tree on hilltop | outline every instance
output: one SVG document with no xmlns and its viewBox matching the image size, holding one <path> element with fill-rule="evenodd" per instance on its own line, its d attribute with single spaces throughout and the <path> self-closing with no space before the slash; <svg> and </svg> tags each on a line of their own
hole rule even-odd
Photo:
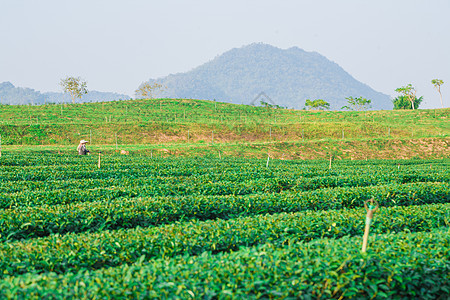
<svg viewBox="0 0 450 300">
<path fill-rule="evenodd" d="M 330 104 L 324 100 L 322 99 L 317 99 L 312 101 L 308 99 L 306 99 L 305 104 L 305 108 L 315 110 L 315 109 L 319 110 L 321 109 L 325 110 L 330 108 Z"/>
<path fill-rule="evenodd" d="M 444 108 L 443 102 L 442 99 L 442 94 L 440 90 L 440 86 L 444 84 L 443 80 L 439 79 L 433 79 L 431 82 L 437 90 L 440 95 L 440 99 L 442 108 Z"/>
<path fill-rule="evenodd" d="M 139 87 L 135 92 L 137 98 L 153 99 L 154 98 L 156 93 L 159 92 L 163 91 L 166 87 L 162 85 L 157 83 L 151 84 L 147 82 L 148 83 L 142 83 Z"/>
<path fill-rule="evenodd" d="M 61 79 L 60 85 L 62 86 L 64 92 L 67 92 L 71 94 L 72 102 L 74 105 L 76 97 L 77 98 L 81 98 L 82 96 L 83 95 L 88 93 L 87 87 L 87 83 L 84 81 L 79 77 L 69 77 L 69 76 L 64 79 Z"/>
<path fill-rule="evenodd" d="M 355 98 L 351 96 L 344 99 L 347 99 L 348 106 L 343 106 L 341 109 L 357 110 L 358 111 L 364 110 L 369 108 L 370 106 L 371 101 L 372 100 L 361 97 L 360 97 Z"/>
<path fill-rule="evenodd" d="M 412 105 L 408 97 L 404 96 L 399 96 L 393 99 L 394 109 L 393 107 L 394 110 L 407 109 L 412 109 Z M 414 100 L 414 105 L 417 109 L 423 100 L 423 97 L 419 97 L 418 99 L 417 96 Z"/>
<path fill-rule="evenodd" d="M 414 111 L 414 109 L 419 107 L 419 105 L 422 100 L 418 101 L 418 99 L 422 99 L 422 97 L 418 98 L 416 96 L 416 91 L 412 84 L 408 84 L 408 85 L 398 88 L 395 91 L 400 94 L 407 99 L 410 103 L 410 104 L 409 108 L 408 107 L 396 108 L 398 109 L 410 109 L 411 107 Z M 395 101 L 402 97 L 397 97 L 394 101 L 394 109 L 396 105 Z"/>
</svg>

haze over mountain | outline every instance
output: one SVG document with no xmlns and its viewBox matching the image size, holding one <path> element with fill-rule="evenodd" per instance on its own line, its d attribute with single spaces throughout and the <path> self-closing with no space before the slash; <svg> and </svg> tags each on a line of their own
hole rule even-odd
<svg viewBox="0 0 450 300">
<path fill-rule="evenodd" d="M 392 103 L 389 96 L 374 90 L 367 85 L 358 81 L 338 65 L 316 52 L 308 52 L 296 47 L 284 50 L 270 45 L 259 43 L 255 43 L 239 48 L 235 48 L 226 52 L 210 61 L 184 73 L 179 73 L 156 79 L 149 79 L 150 84 L 156 82 L 166 86 L 165 90 L 155 96 L 158 97 L 205 99 L 240 104 L 246 104 L 259 105 L 261 100 L 267 102 L 285 107 L 299 109 L 304 107 L 305 100 L 323 99 L 331 103 L 331 109 L 338 109 L 347 104 L 346 98 L 350 96 L 357 97 L 361 96 L 372 100 L 372 109 L 392 109 Z M 42 93 L 30 88 L 15 87 L 11 82 L 2 82 L 0 86 L 0 104 L 37 104 L 71 102 L 71 98 L 68 94 L 52 92 Z M 120 100 L 131 99 L 128 95 L 107 92 L 90 91 L 76 102 L 90 102 Z"/>
<path fill-rule="evenodd" d="M 72 101 L 70 95 L 66 93 L 49 92 L 43 93 L 30 88 L 15 87 L 11 82 L 4 82 L 0 84 L 0 104 L 19 105 L 31 104 L 36 105 L 48 103 L 64 103 Z M 109 92 L 89 91 L 87 95 L 83 95 L 81 99 L 77 99 L 77 103 L 107 101 L 130 99 L 130 96 Z"/>
<path fill-rule="evenodd" d="M 296 47 L 284 50 L 270 45 L 259 43 L 255 43 L 243 47 L 230 50 L 208 62 L 195 68 L 189 72 L 173 74 L 157 79 L 151 79 L 147 82 L 152 83 L 156 82 L 165 86 L 165 91 L 160 92 L 156 97 L 192 98 L 214 100 L 239 104 L 258 104 L 262 100 L 285 107 L 298 109 L 304 107 L 305 100 L 324 99 L 330 103 L 332 109 L 338 109 L 347 104 L 346 96 L 363 97 L 372 100 L 372 109 L 392 109 L 392 104 L 390 96 L 376 91 L 355 79 L 337 64 L 316 52 L 308 52 Z"/>
</svg>

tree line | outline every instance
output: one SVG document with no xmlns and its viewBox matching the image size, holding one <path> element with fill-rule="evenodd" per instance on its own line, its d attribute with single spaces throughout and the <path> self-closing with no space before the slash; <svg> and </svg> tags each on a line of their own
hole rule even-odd
<svg viewBox="0 0 450 300">
<path fill-rule="evenodd" d="M 411 83 L 394 90 L 400 95 L 393 99 L 394 109 L 417 109 L 423 100 L 423 96 L 417 97 L 415 87 Z M 69 77 L 69 76 L 61 80 L 60 84 L 66 93 L 70 93 L 73 104 L 75 100 L 83 95 L 88 93 L 87 87 L 87 83 L 79 77 Z M 152 84 L 143 82 L 135 92 L 137 97 L 148 99 L 153 99 L 156 92 L 164 89 L 165 87 L 157 83 Z M 371 100 L 363 97 L 355 97 L 351 96 L 346 98 L 348 104 L 340 108 L 346 110 L 354 110 L 358 111 L 365 110 L 370 108 Z M 305 109 L 320 110 L 326 110 L 330 108 L 330 103 L 322 99 L 318 99 L 314 100 L 306 99 L 305 104 Z M 440 79 L 433 79 L 431 82 L 439 93 L 442 108 L 444 108 L 440 87 L 444 84 L 444 81 Z"/>
<path fill-rule="evenodd" d="M 418 109 L 423 100 L 423 97 L 417 97 L 415 87 L 411 84 L 406 85 L 394 90 L 401 95 L 393 99 L 394 110 L 403 109 Z M 359 111 L 369 109 L 371 101 L 372 100 L 361 97 L 348 97 L 346 98 L 348 105 L 342 107 L 341 109 L 351 110 L 355 110 Z M 306 99 L 305 104 L 305 109 L 318 110 L 325 110 L 329 109 L 330 105 L 328 102 L 322 99 L 318 99 L 314 100 Z M 444 83 L 444 81 L 440 79 L 434 79 L 430 82 L 434 85 L 440 96 L 440 100 L 442 108 L 445 108 L 442 100 L 442 94 L 440 88 Z"/>
</svg>

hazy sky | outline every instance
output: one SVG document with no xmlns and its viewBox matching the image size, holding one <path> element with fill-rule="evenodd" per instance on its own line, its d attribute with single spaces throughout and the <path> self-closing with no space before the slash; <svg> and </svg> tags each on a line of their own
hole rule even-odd
<svg viewBox="0 0 450 300">
<path fill-rule="evenodd" d="M 221 1 L 211 0 L 76 0 L 0 0 L 0 82 L 9 81 L 17 86 L 28 87 L 41 91 L 60 91 L 59 80 L 66 76 L 80 76 L 88 82 L 88 89 L 124 93 L 132 96 L 141 82 L 173 73 L 184 72 L 210 60 L 228 50 L 255 42 L 264 42 L 283 49 L 296 46 L 307 51 L 316 51 L 338 64 L 358 80 L 381 92 L 396 97 L 395 88 L 411 83 L 425 99 L 424 108 L 440 107 L 439 95 L 430 82 L 434 78 L 443 79 L 445 83 L 442 87 L 445 107 L 450 107 L 450 0 L 226 0 Z"/>
</svg>

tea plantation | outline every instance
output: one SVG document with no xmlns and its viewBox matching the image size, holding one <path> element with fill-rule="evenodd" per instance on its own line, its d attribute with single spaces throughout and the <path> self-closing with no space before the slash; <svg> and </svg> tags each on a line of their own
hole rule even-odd
<svg viewBox="0 0 450 300">
<path fill-rule="evenodd" d="M 366 299 L 448 299 L 450 292 L 450 158 L 436 159 L 334 161 L 330 169 L 329 161 L 273 160 L 242 158 L 120 156 L 113 153 L 103 156 L 99 169 L 97 156 L 80 156 L 65 154 L 23 151 L 2 153 L 0 161 L 0 299 L 11 299 L 317 299 L 343 298 Z M 371 225 L 367 253 L 361 253 L 366 214 L 363 202 L 371 198 L 377 200 L 380 206 Z"/>
</svg>

